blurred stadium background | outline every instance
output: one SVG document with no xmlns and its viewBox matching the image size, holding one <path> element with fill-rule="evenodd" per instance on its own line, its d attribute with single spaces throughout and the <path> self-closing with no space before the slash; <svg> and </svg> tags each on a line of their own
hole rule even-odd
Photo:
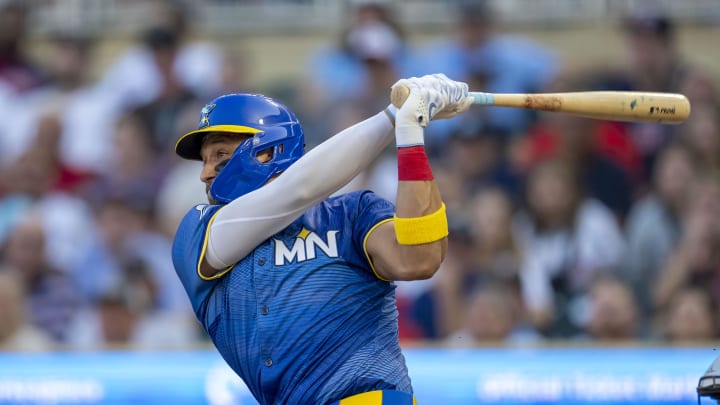
<svg viewBox="0 0 720 405">
<path fill-rule="evenodd" d="M 463 117 L 430 125 L 426 141 L 451 220 L 451 249 L 441 271 L 430 281 L 397 284 L 400 333 L 421 404 L 685 404 L 695 400 L 696 382 L 715 358 L 720 329 L 720 8 L 719 0 L 654 1 L 620 0 L 371 1 L 297 0 L 0 0 L 0 404 L 254 404 L 246 389 L 221 360 L 198 327 L 170 262 L 170 241 L 181 215 L 205 199 L 197 165 L 176 159 L 171 150 L 177 137 L 194 126 L 203 103 L 227 91 L 259 92 L 277 97 L 295 110 L 305 127 L 309 147 L 387 105 L 388 87 L 400 77 L 442 72 L 479 90 L 506 92 L 593 90 L 633 90 L 682 92 L 690 98 L 694 110 L 688 123 L 677 126 L 592 121 L 508 109 L 476 108 Z M 392 200 L 396 174 L 390 150 L 346 189 L 369 187 Z"/>
</svg>

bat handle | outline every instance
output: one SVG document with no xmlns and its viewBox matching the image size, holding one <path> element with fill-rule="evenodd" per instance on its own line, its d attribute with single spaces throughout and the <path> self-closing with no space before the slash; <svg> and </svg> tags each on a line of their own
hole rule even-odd
<svg viewBox="0 0 720 405">
<path fill-rule="evenodd" d="M 390 98 L 393 105 L 398 108 L 402 106 L 409 95 L 410 89 L 404 85 L 396 85 L 392 87 Z M 492 93 L 478 92 L 469 92 L 468 95 L 474 99 L 473 104 L 476 105 L 487 106 L 494 105 L 494 96 Z"/>
<path fill-rule="evenodd" d="M 480 92 L 469 92 L 468 95 L 474 99 L 473 103 L 474 105 L 489 106 L 494 105 L 495 101 L 495 97 L 492 93 Z"/>
</svg>

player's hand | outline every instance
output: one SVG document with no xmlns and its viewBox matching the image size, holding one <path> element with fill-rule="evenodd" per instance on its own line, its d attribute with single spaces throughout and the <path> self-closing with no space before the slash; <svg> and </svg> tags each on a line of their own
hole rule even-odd
<svg viewBox="0 0 720 405">
<path fill-rule="evenodd" d="M 443 74 L 434 74 L 420 77 L 413 77 L 399 80 L 392 87 L 403 86 L 409 90 L 409 95 L 398 112 L 398 117 L 402 116 L 407 119 L 413 120 L 423 128 L 433 119 L 443 119 L 453 117 L 468 110 L 473 101 L 468 95 L 468 87 L 466 83 L 452 80 Z"/>
</svg>

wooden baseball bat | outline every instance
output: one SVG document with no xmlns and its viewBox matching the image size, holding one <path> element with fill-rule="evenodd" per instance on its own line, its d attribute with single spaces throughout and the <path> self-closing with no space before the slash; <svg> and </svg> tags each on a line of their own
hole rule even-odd
<svg viewBox="0 0 720 405">
<path fill-rule="evenodd" d="M 574 92 L 524 94 L 472 92 L 468 94 L 474 98 L 473 105 L 522 108 L 541 111 L 559 112 L 589 118 L 615 121 L 661 123 L 666 124 L 679 124 L 686 120 L 690 113 L 690 102 L 683 94 L 652 92 L 630 91 L 582 91 Z M 391 101 L 398 109 L 409 95 L 409 88 L 405 86 L 393 86 L 391 93 Z"/>
</svg>

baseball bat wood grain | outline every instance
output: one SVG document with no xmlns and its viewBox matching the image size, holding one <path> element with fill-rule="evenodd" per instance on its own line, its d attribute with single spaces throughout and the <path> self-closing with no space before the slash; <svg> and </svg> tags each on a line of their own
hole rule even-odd
<svg viewBox="0 0 720 405">
<path fill-rule="evenodd" d="M 631 91 L 582 91 L 578 92 L 544 93 L 531 94 L 468 92 L 474 99 L 473 105 L 522 108 L 533 110 L 565 113 L 588 118 L 615 121 L 659 123 L 666 124 L 680 124 L 688 118 L 691 110 L 689 101 L 683 94 L 653 92 Z M 409 88 L 401 85 L 392 87 L 391 96 L 391 102 L 398 108 L 402 105 L 409 95 Z"/>
</svg>

